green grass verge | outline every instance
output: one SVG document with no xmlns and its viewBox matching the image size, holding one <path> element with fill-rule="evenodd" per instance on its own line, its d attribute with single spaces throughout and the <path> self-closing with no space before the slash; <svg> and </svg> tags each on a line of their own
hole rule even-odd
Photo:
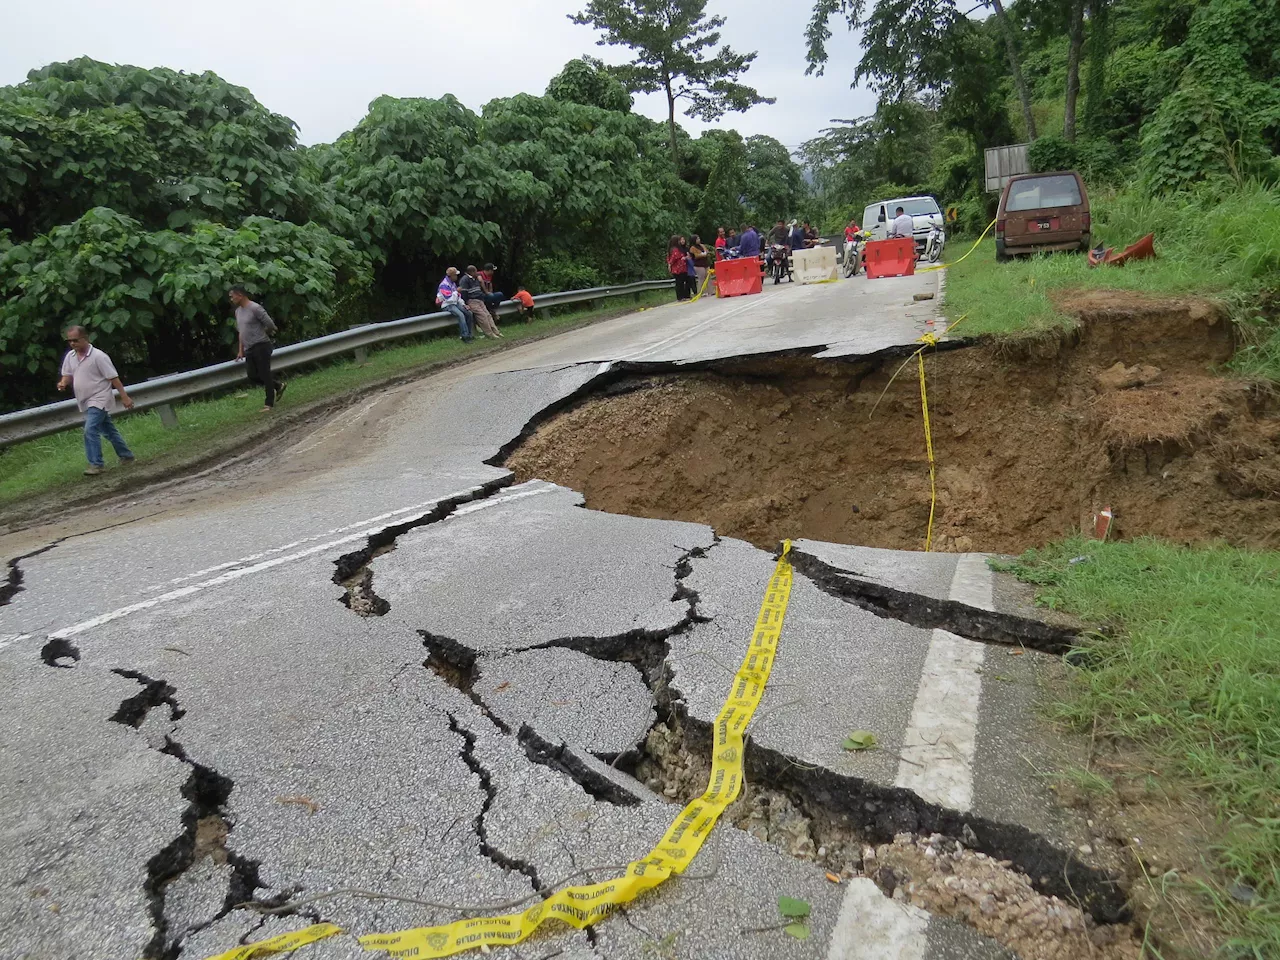
<svg viewBox="0 0 1280 960">
<path fill-rule="evenodd" d="M 1280 323 L 1275 320 L 1275 291 L 1280 291 L 1280 194 L 1256 185 L 1225 196 L 1197 196 L 1152 200 L 1133 190 L 1093 196 L 1094 240 L 1120 249 L 1148 232 L 1155 232 L 1157 258 L 1120 267 L 1090 268 L 1083 255 L 1070 253 L 1040 255 L 1001 264 L 994 260 L 994 240 L 986 239 L 970 255 L 947 270 L 943 309 L 949 320 L 967 317 L 957 333 L 1004 335 L 1033 334 L 1074 322 L 1055 308 L 1050 293 L 1074 288 L 1132 290 L 1162 295 L 1208 295 L 1225 299 L 1233 317 L 1244 325 L 1244 345 L 1233 364 L 1243 373 L 1280 381 Z M 957 239 L 948 253 L 958 259 L 971 244 Z"/>
<path fill-rule="evenodd" d="M 1080 730 L 1135 741 L 1160 760 L 1166 771 L 1212 800 L 1226 825 L 1222 846 L 1214 854 L 1226 888 L 1241 882 L 1257 894 L 1247 906 L 1217 890 L 1217 905 L 1249 956 L 1280 957 L 1280 553 L 1247 551 L 1223 546 L 1186 547 L 1152 539 L 1110 543 L 1075 538 L 1027 553 L 1004 568 L 1037 586 L 1040 602 L 1114 629 L 1089 639 L 1074 660 L 1071 688 L 1056 713 Z"/>
<path fill-rule="evenodd" d="M 365 365 L 343 360 L 288 377 L 288 392 L 278 406 L 279 413 L 341 395 L 373 383 L 424 368 L 483 353 L 498 346 L 569 330 L 633 305 L 627 298 L 612 298 L 594 308 L 541 317 L 528 324 L 508 320 L 502 327 L 506 340 L 480 340 L 468 345 L 452 337 L 436 337 L 371 351 Z M 154 464 L 172 460 L 175 465 L 194 454 L 232 448 L 261 425 L 261 390 L 247 387 L 234 393 L 189 402 L 178 408 L 179 426 L 175 429 L 164 429 L 156 412 L 148 411 L 115 418 L 140 463 Z M 81 431 L 74 430 L 15 445 L 0 452 L 0 507 L 60 489 L 88 488 L 99 480 L 81 475 L 86 464 Z M 634 310 L 672 301 L 672 294 L 656 292 L 641 295 Z M 104 452 L 109 468 L 114 462 L 114 454 L 104 441 Z"/>
</svg>

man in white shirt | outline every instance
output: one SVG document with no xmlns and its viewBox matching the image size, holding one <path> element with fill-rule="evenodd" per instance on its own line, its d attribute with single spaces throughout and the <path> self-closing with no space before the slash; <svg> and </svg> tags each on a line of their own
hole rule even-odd
<svg viewBox="0 0 1280 960">
<path fill-rule="evenodd" d="M 914 225 L 913 218 L 905 212 L 903 207 L 899 205 L 896 209 L 895 218 L 892 222 L 887 235 L 887 239 L 902 238 L 914 240 Z"/>
<path fill-rule="evenodd" d="M 63 390 L 72 385 L 79 409 L 85 414 L 84 439 L 86 456 L 90 466 L 83 473 L 89 477 L 102 473 L 104 466 L 100 437 L 105 434 L 123 465 L 130 464 L 135 458 L 110 416 L 113 388 L 118 391 L 122 405 L 129 410 L 135 405 L 127 393 L 109 356 L 91 345 L 85 327 L 76 325 L 68 328 L 64 335 L 70 348 L 62 363 L 57 389 Z"/>
</svg>

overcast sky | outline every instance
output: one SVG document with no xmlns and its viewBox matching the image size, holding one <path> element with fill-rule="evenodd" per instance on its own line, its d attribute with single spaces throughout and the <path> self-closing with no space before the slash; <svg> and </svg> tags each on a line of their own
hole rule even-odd
<svg viewBox="0 0 1280 960">
<path fill-rule="evenodd" d="M 328 142 L 355 125 L 378 95 L 437 97 L 451 92 L 475 111 L 492 98 L 523 92 L 542 94 L 549 79 L 570 59 L 587 52 L 617 62 L 624 57 L 621 48 L 596 47 L 594 30 L 572 24 L 565 16 L 585 5 L 579 0 L 307 0 L 222 0 L 218 4 L 165 0 L 0 0 L 4 7 L 0 32 L 0 86 L 21 82 L 31 68 L 84 55 L 104 61 L 197 72 L 211 69 L 228 81 L 249 88 L 264 106 L 296 121 L 302 143 Z M 726 117 L 715 126 L 734 127 L 745 135 L 770 134 L 793 149 L 835 118 L 861 117 L 874 109 L 873 95 L 848 87 L 858 56 L 857 42 L 841 25 L 829 47 L 833 59 L 824 78 L 805 77 L 803 31 L 810 0 L 710 0 L 709 12 L 728 16 L 723 39 L 741 51 L 760 52 L 745 80 L 778 102 Z M 637 98 L 637 109 L 656 119 L 666 118 L 665 98 L 652 95 Z M 678 118 L 695 136 L 706 124 Z"/>
</svg>

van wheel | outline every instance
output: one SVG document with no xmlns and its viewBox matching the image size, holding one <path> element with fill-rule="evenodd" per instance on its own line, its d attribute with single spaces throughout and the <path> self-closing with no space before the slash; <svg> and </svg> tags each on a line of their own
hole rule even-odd
<svg viewBox="0 0 1280 960">
<path fill-rule="evenodd" d="M 1009 262 L 1013 257 L 1006 252 L 1005 243 L 1001 240 L 997 240 L 995 246 L 995 258 L 997 262 Z"/>
</svg>

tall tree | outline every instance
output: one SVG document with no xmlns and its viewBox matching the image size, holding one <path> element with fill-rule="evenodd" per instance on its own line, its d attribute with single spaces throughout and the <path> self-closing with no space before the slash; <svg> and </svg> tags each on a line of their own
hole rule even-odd
<svg viewBox="0 0 1280 960">
<path fill-rule="evenodd" d="M 955 69 L 960 66 L 948 52 L 953 46 L 951 35 L 967 26 L 967 12 L 959 10 L 956 0 L 880 0 L 872 5 L 865 0 L 815 0 L 806 33 L 808 73 L 822 74 L 827 58 L 826 43 L 831 37 L 830 20 L 837 15 L 845 19 L 850 30 L 863 30 L 864 54 L 855 73 L 855 82 L 868 77 L 876 90 L 896 99 L 922 88 L 942 89 Z M 991 5 L 1005 40 L 1006 55 L 1022 107 L 1029 140 L 1036 136 L 1030 89 L 1023 76 L 1014 29 L 1001 0 L 986 0 L 973 9 Z"/>
<path fill-rule="evenodd" d="M 1087 70 L 1084 81 L 1085 107 L 1084 131 L 1091 136 L 1098 136 L 1102 130 L 1102 115 L 1107 89 L 1106 73 L 1109 50 L 1110 24 L 1109 12 L 1110 0 L 1089 0 L 1089 30 L 1086 49 L 1087 57 Z"/>
<path fill-rule="evenodd" d="M 1064 119 L 1064 139 L 1072 143 L 1076 138 L 1076 126 L 1077 108 L 1080 86 L 1080 61 L 1084 38 L 1084 0 L 1070 0 L 1068 7 L 1068 48 Z"/>
<path fill-rule="evenodd" d="M 664 92 L 668 107 L 668 131 L 673 163 L 678 163 L 675 111 L 677 99 L 688 103 L 685 115 L 710 122 L 729 112 L 745 111 L 755 104 L 775 102 L 774 98 L 763 97 L 756 89 L 738 82 L 758 54 L 739 54 L 726 44 L 715 50 L 725 18 L 721 16 L 706 17 L 706 0 L 591 0 L 584 11 L 569 16 L 576 24 L 594 27 L 604 33 L 597 45 L 626 46 L 635 53 L 632 62 L 613 68 L 613 72 L 631 92 Z"/>
<path fill-rule="evenodd" d="M 1035 141 L 1037 134 L 1030 90 L 1022 71 L 1015 31 L 1001 0 L 990 0 L 1005 40 L 1006 54 L 1022 110 L 1027 141 Z"/>
</svg>

